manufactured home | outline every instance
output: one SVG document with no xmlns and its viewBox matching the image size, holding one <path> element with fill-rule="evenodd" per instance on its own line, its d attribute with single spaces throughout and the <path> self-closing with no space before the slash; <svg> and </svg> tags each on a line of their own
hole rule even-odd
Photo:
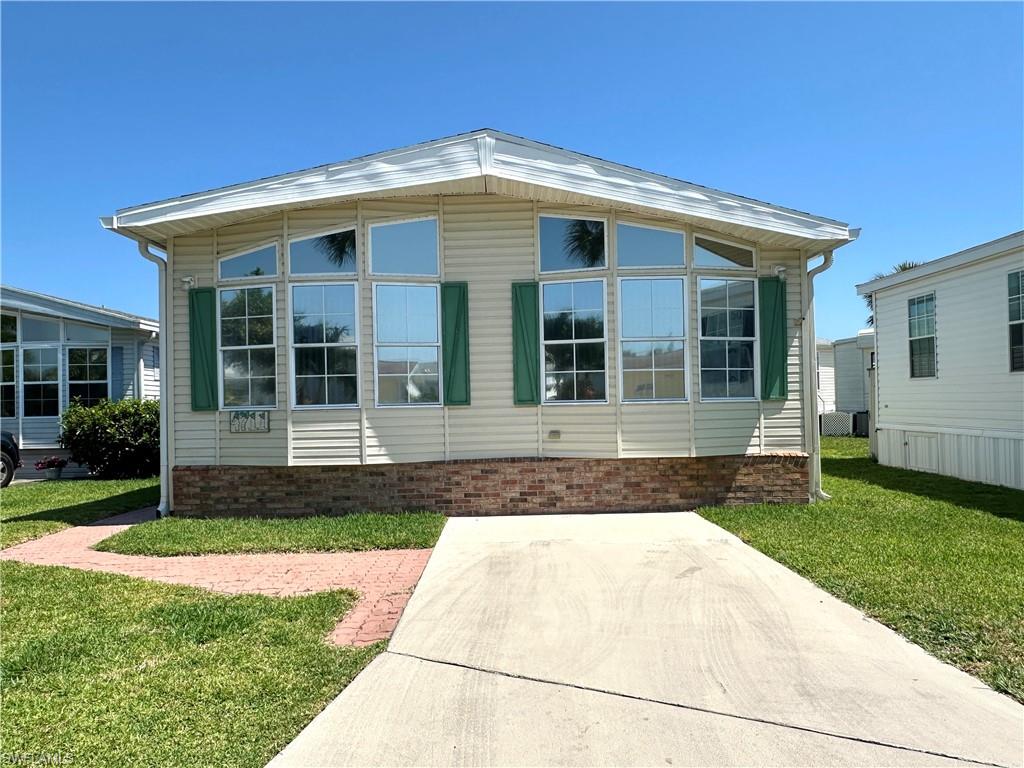
<svg viewBox="0 0 1024 768">
<path fill-rule="evenodd" d="M 0 286 L 0 319 L 3 333 L 0 342 L 0 427 L 18 438 L 24 467 L 18 474 L 19 478 L 34 477 L 33 462 L 44 455 L 67 455 L 59 446 L 61 413 L 74 399 L 90 405 L 104 399 L 159 398 L 160 386 L 160 365 L 157 320 L 8 286 Z M 71 465 L 64 471 L 70 476 L 86 474 L 88 469 Z"/>
<path fill-rule="evenodd" d="M 884 464 L 1024 489 L 1024 282 L 1024 232 L 1018 232 L 856 287 L 860 295 L 872 295 L 875 317 L 876 386 L 875 393 L 877 458 Z"/>
<path fill-rule="evenodd" d="M 370 156 L 120 210 L 102 224 L 131 239 L 162 274 L 161 322 L 166 363 L 164 508 L 183 515 L 332 513 L 357 508 L 432 508 L 452 514 L 685 508 L 705 503 L 811 500 L 817 489 L 813 279 L 857 233 L 844 223 L 655 174 L 492 130 L 482 130 Z"/>
<path fill-rule="evenodd" d="M 819 415 L 836 412 L 835 374 L 835 357 L 833 343 L 826 339 L 819 338 L 816 343 L 817 397 L 817 411 Z"/>
<path fill-rule="evenodd" d="M 860 331 L 856 336 L 837 340 L 833 343 L 835 406 L 836 411 L 852 414 L 871 411 L 869 393 L 870 385 L 869 372 L 873 366 L 874 354 L 874 332 L 871 328 Z"/>
</svg>

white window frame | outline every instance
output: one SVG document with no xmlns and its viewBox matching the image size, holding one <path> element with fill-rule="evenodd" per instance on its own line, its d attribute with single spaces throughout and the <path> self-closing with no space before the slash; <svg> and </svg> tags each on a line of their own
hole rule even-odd
<svg viewBox="0 0 1024 768">
<path fill-rule="evenodd" d="M 442 255 L 441 246 L 441 229 L 440 218 L 436 213 L 427 215 L 396 219 L 389 219 L 371 222 L 367 226 L 367 238 L 366 247 L 368 263 L 368 274 L 374 277 L 418 278 L 427 281 L 440 279 Z M 419 221 L 435 221 L 436 239 L 436 250 L 437 260 L 435 272 L 431 273 L 407 273 L 381 272 L 375 271 L 372 248 L 373 238 L 373 229 L 379 227 L 418 222 Z"/>
<path fill-rule="evenodd" d="M 726 275 L 703 274 L 696 278 L 697 296 L 697 310 L 696 319 L 698 334 L 698 360 L 697 377 L 701 384 L 699 402 L 759 402 L 761 398 L 760 385 L 760 335 L 758 281 L 756 274 L 751 276 L 730 274 Z M 754 337 L 738 337 L 704 336 L 702 319 L 701 280 L 747 281 L 753 284 Z M 705 397 L 702 376 L 703 367 L 701 342 L 705 340 L 712 341 L 753 341 L 753 363 L 754 393 L 753 397 Z"/>
<path fill-rule="evenodd" d="M 908 378 L 912 381 L 938 379 L 937 311 L 937 296 L 935 291 L 930 291 L 923 294 L 912 296 L 907 299 L 907 311 L 906 320 L 907 324 Z M 926 299 L 932 297 L 932 321 L 933 333 L 922 336 L 910 336 L 910 303 L 922 299 Z M 913 361 L 912 344 L 915 340 L 933 338 L 933 362 L 934 374 L 927 376 L 913 376 Z"/>
<path fill-rule="evenodd" d="M 691 396 L 689 348 L 687 331 L 689 326 L 687 310 L 688 303 L 687 292 L 688 282 L 686 276 L 682 274 L 661 273 L 652 275 L 632 275 L 618 278 L 617 307 L 618 333 L 618 350 L 619 400 L 624 406 L 642 405 L 662 403 L 690 403 Z M 623 344 L 629 342 L 655 342 L 659 341 L 682 341 L 683 345 L 682 353 L 684 366 L 683 370 L 684 398 L 679 398 L 626 399 L 624 385 Z M 651 337 L 645 338 L 633 337 L 625 338 L 623 331 L 624 306 L 622 302 L 622 283 L 629 281 L 651 281 L 654 280 L 678 280 L 682 282 L 683 337 Z"/>
<path fill-rule="evenodd" d="M 582 273 L 606 272 L 610 269 L 611 257 L 609 241 L 610 217 L 587 215 L 580 215 L 564 213 L 538 212 L 535 222 L 536 267 L 538 275 L 572 275 Z M 604 233 L 603 237 L 604 243 L 605 265 L 598 267 L 583 267 L 575 269 L 547 270 L 542 269 L 541 237 L 540 222 L 542 218 L 551 218 L 573 220 L 598 221 L 604 223 Z"/>
<path fill-rule="evenodd" d="M 7 342 L 0 345 L 0 352 L 10 351 L 13 355 L 14 365 L 14 377 L 12 382 L 4 382 L 1 386 L 13 386 L 14 390 L 14 416 L 0 416 L 0 419 L 18 419 L 21 414 L 20 371 L 22 362 L 21 359 L 21 346 L 13 342 Z"/>
<path fill-rule="evenodd" d="M 304 280 L 309 279 L 318 283 L 326 284 L 330 281 L 353 281 L 358 279 L 360 271 L 360 253 L 358 233 L 358 223 L 354 222 L 345 226 L 338 226 L 303 234 L 289 235 L 285 243 L 285 261 L 287 268 L 287 276 L 289 280 Z M 297 273 L 292 270 L 291 247 L 293 243 L 339 233 L 352 230 L 356 235 L 356 258 L 353 272 L 302 273 Z"/>
<path fill-rule="evenodd" d="M 374 407 L 379 408 L 444 408 L 444 378 L 442 340 L 442 328 L 440 282 L 425 282 L 409 281 L 399 282 L 372 282 L 372 320 Z M 438 403 L 380 403 L 378 381 L 379 377 L 378 362 L 378 348 L 383 347 L 436 347 L 438 364 Z M 382 343 L 377 340 L 378 326 L 376 313 L 378 306 L 378 288 L 383 286 L 402 287 L 429 287 L 434 289 L 436 297 L 437 315 L 437 343 L 412 342 L 392 343 Z"/>
<path fill-rule="evenodd" d="M 687 231 L 683 228 L 676 228 L 669 226 L 661 226 L 638 222 L 627 219 L 616 218 L 615 223 L 616 232 L 615 243 L 615 265 L 618 270 L 625 271 L 631 274 L 640 271 L 650 271 L 665 275 L 669 275 L 671 271 L 686 271 L 689 264 L 688 244 Z M 619 257 L 619 246 L 618 229 L 619 225 L 666 232 L 679 235 L 682 240 L 683 263 L 679 265 L 643 266 L 625 266 L 621 264 Z"/>
<path fill-rule="evenodd" d="M 692 231 L 691 236 L 690 249 L 691 261 L 693 269 L 702 272 L 710 272 L 721 271 L 731 273 L 748 274 L 752 273 L 756 275 L 759 264 L 759 248 L 755 245 L 725 238 L 700 231 Z M 698 237 L 705 240 L 748 250 L 752 253 L 752 266 L 746 267 L 741 265 L 725 266 L 711 266 L 697 264 L 696 241 Z"/>
<path fill-rule="evenodd" d="M 64 396 L 64 390 L 65 378 L 63 368 L 62 353 L 63 345 L 59 342 L 32 342 L 20 344 L 20 352 L 17 356 L 17 374 L 20 374 L 19 385 L 17 392 L 21 418 L 26 419 L 58 419 L 65 409 Z M 56 383 L 58 388 L 58 410 L 56 414 L 31 416 L 26 415 L 24 409 L 25 398 L 24 387 L 26 383 L 24 376 L 24 354 L 26 350 L 53 349 L 57 352 L 57 370 L 58 376 L 56 382 L 27 382 L 30 386 L 42 383 Z"/>
<path fill-rule="evenodd" d="M 280 405 L 277 334 L 276 322 L 277 316 L 277 306 L 276 283 L 247 283 L 237 287 L 233 284 L 226 286 L 218 286 L 216 290 L 216 312 L 218 367 L 218 385 L 219 411 L 229 411 L 276 410 Z M 221 338 L 221 293 L 226 290 L 260 289 L 267 288 L 271 289 L 272 309 L 272 343 L 264 345 L 248 345 L 223 348 Z M 274 405 L 259 405 L 225 406 L 224 401 L 224 373 L 223 354 L 225 349 L 232 350 L 273 349 L 275 366 L 274 379 L 275 400 Z"/>
<path fill-rule="evenodd" d="M 112 400 L 111 383 L 111 346 L 109 342 L 105 345 L 101 343 L 66 342 L 63 362 L 67 370 L 67 404 L 70 405 L 73 400 L 70 390 L 72 384 L 92 384 L 105 383 L 101 380 L 73 381 L 70 376 L 70 351 L 75 350 L 87 350 L 102 349 L 106 351 L 106 372 L 107 400 Z"/>
<path fill-rule="evenodd" d="M 608 309 L 607 278 L 603 277 L 587 277 L 550 280 L 539 283 L 539 299 L 540 379 L 541 406 L 582 406 L 605 405 L 610 404 L 609 391 Z M 605 396 L 602 400 L 547 400 L 546 395 L 546 380 L 545 349 L 546 345 L 544 319 L 544 298 L 543 291 L 545 286 L 577 283 L 578 282 L 600 282 L 602 291 L 603 327 L 604 360 Z M 556 344 L 596 343 L 599 339 L 572 340 L 557 340 L 549 343 Z M 573 374 L 578 373 L 574 367 Z"/>
<path fill-rule="evenodd" d="M 287 294 L 287 339 L 289 352 L 288 361 L 289 376 L 291 385 L 290 402 L 293 409 L 298 410 L 359 409 L 362 402 L 361 345 L 360 285 L 353 275 L 351 279 L 345 280 L 298 282 L 289 282 Z M 352 285 L 354 294 L 355 342 L 349 342 L 314 344 L 295 344 L 294 336 L 293 288 L 299 287 L 331 286 L 334 285 Z M 311 404 L 301 405 L 297 403 L 297 377 L 295 361 L 295 348 L 354 347 L 356 352 L 356 402 L 352 404 Z"/>
<path fill-rule="evenodd" d="M 1024 326 L 1024 270 L 1012 270 L 1006 275 L 1015 274 L 1019 274 L 1022 287 L 1020 296 L 1022 308 L 1022 315 L 1020 320 L 1009 320 L 1009 303 L 1012 297 L 1007 290 L 1007 355 L 1011 356 L 1011 338 L 1010 331 L 1014 325 L 1019 325 Z M 1013 370 L 1012 365 L 1012 356 L 1007 360 L 1009 373 L 1016 375 L 1024 375 L 1024 368 L 1017 370 Z"/>
<path fill-rule="evenodd" d="M 15 341 L 6 341 L 0 342 L 0 344 L 7 345 L 15 345 L 20 343 L 20 339 L 21 319 L 20 315 L 12 312 L 2 312 L 4 316 L 13 318 L 15 321 Z"/>
<path fill-rule="evenodd" d="M 276 279 L 280 277 L 281 269 L 281 255 L 280 241 L 275 238 L 254 246 L 250 246 L 218 256 L 216 262 L 216 283 L 232 283 L 265 282 L 269 279 Z M 271 275 L 255 275 L 236 277 L 221 277 L 221 265 L 224 261 L 243 256 L 263 250 L 271 246 L 275 247 L 275 272 Z"/>
</svg>

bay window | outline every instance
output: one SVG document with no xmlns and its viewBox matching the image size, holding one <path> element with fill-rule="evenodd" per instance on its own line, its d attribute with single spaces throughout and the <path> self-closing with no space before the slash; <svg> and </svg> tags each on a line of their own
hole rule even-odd
<svg viewBox="0 0 1024 768">
<path fill-rule="evenodd" d="M 700 392 L 702 400 L 735 399 L 753 399 L 755 395 L 755 280 L 749 279 L 700 278 Z"/>
<path fill-rule="evenodd" d="M 393 406 L 441 405 L 440 367 L 440 325 L 439 286 L 435 284 L 382 284 L 374 284 L 375 384 L 377 405 Z"/>
<path fill-rule="evenodd" d="M 935 294 L 931 293 L 926 295 L 909 299 L 908 307 L 910 378 L 929 378 L 937 376 L 935 321 Z"/>
<path fill-rule="evenodd" d="M 224 408 L 276 407 L 276 356 L 274 310 L 274 288 L 268 285 L 233 289 L 219 289 L 218 324 L 221 370 L 221 401 Z"/>
<path fill-rule="evenodd" d="M 603 280 L 581 280 L 542 283 L 542 339 L 544 370 L 543 398 L 545 403 L 566 402 L 606 401 L 606 363 L 605 293 Z"/>
<path fill-rule="evenodd" d="M 356 298 L 356 285 L 352 283 L 292 285 L 292 335 L 294 404 L 298 407 L 309 406 L 353 406 L 358 404 L 358 344 Z"/>
<path fill-rule="evenodd" d="M 662 278 L 625 278 L 620 281 L 620 297 L 622 401 L 684 400 L 686 396 L 685 377 L 685 297 L 684 279 L 680 277 Z"/>
</svg>

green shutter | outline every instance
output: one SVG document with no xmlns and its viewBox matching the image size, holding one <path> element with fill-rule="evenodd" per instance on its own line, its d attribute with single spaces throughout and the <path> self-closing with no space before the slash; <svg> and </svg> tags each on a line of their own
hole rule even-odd
<svg viewBox="0 0 1024 768">
<path fill-rule="evenodd" d="M 761 399 L 766 400 L 786 399 L 788 395 L 787 374 L 787 334 L 785 284 L 779 277 L 759 278 L 760 351 L 761 355 Z"/>
<path fill-rule="evenodd" d="M 513 331 L 513 372 L 514 404 L 519 405 L 538 405 L 540 401 L 539 287 L 537 283 L 513 283 L 512 289 Z"/>
<path fill-rule="evenodd" d="M 191 397 L 193 410 L 216 410 L 218 406 L 218 394 L 216 342 L 216 299 L 215 288 L 194 288 L 189 290 L 189 340 L 191 371 Z"/>
<path fill-rule="evenodd" d="M 449 405 L 470 405 L 470 384 L 468 298 L 468 285 L 464 282 L 449 282 L 441 284 L 442 342 L 442 355 L 444 371 L 444 404 Z"/>
</svg>

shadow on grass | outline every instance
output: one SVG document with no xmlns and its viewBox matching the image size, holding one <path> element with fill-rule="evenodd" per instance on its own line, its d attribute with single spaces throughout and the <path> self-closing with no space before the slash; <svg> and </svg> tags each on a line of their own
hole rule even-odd
<svg viewBox="0 0 1024 768">
<path fill-rule="evenodd" d="M 822 473 L 836 477 L 864 482 L 894 491 L 908 493 L 1010 519 L 1024 523 L 1024 491 L 998 486 L 962 480 L 946 476 L 884 466 L 876 463 L 868 458 L 822 458 Z"/>
<path fill-rule="evenodd" d="M 69 525 L 83 525 L 117 514 L 155 505 L 159 498 L 159 490 L 151 487 L 137 489 L 91 501 L 43 510 L 3 519 L 1 524 L 32 521 L 44 521 L 65 523 Z"/>
</svg>

